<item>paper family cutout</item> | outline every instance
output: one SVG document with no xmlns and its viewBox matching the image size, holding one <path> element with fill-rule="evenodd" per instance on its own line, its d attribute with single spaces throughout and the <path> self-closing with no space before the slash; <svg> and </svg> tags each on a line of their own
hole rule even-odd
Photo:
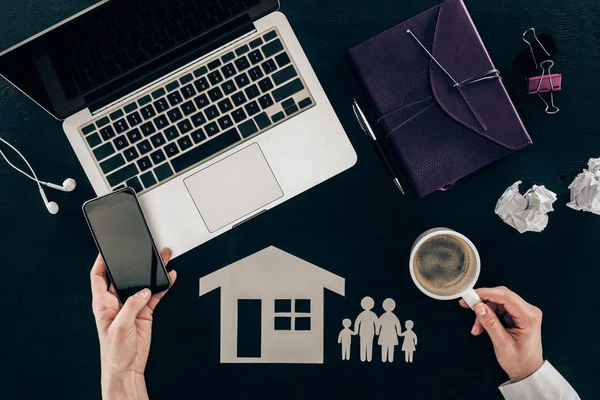
<svg viewBox="0 0 600 400">
<path fill-rule="evenodd" d="M 396 306 L 395 300 L 389 298 L 385 299 L 382 305 L 385 312 L 379 317 L 373 312 L 374 300 L 369 296 L 362 298 L 361 305 L 363 310 L 355 320 L 354 329 L 350 329 L 352 322 L 347 318 L 342 321 L 343 328 L 337 337 L 342 349 L 342 360 L 350 360 L 352 337 L 358 335 L 360 344 L 360 358 L 362 362 L 372 362 L 373 342 L 376 334 L 378 337 L 377 344 L 381 346 L 381 352 L 382 362 L 394 362 L 395 347 L 399 344 L 398 337 L 404 337 L 402 348 L 405 354 L 405 362 L 409 363 L 413 362 L 413 354 L 416 350 L 417 336 L 413 331 L 414 323 L 410 319 L 404 324 L 406 329 L 403 333 L 400 321 L 393 312 Z"/>
<path fill-rule="evenodd" d="M 199 295 L 202 296 L 221 287 L 220 363 L 323 363 L 324 335 L 324 289 L 328 289 L 344 297 L 345 291 L 345 279 L 272 246 L 201 278 L 199 282 Z"/>
</svg>

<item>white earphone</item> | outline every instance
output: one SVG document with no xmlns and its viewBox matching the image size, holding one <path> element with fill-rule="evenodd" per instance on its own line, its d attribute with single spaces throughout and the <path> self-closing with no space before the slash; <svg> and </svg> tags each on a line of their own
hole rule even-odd
<svg viewBox="0 0 600 400">
<path fill-rule="evenodd" d="M 1 137 L 0 140 L 9 147 L 21 157 L 31 172 L 33 176 L 28 174 L 11 163 L 0 148 L 0 154 L 11 167 L 25 176 L 37 183 L 40 194 L 48 211 L 52 214 L 57 214 L 59 210 L 59 207 L 57 203 L 52 201 L 48 201 L 45 193 L 42 187 L 42 185 L 65 192 L 72 192 L 76 187 L 76 181 L 70 177 L 63 182 L 62 186 L 47 182 L 41 181 L 38 179 L 36 173 L 23 155 L 13 146 Z"/>
</svg>

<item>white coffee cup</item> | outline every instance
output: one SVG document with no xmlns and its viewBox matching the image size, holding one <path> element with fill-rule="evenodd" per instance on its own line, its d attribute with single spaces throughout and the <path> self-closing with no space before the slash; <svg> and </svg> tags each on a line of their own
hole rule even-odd
<svg viewBox="0 0 600 400">
<path fill-rule="evenodd" d="M 409 265 L 410 274 L 415 284 L 423 293 L 432 298 L 440 300 L 452 300 L 462 298 L 472 310 L 474 305 L 482 301 L 475 291 L 474 287 L 480 274 L 481 264 L 479 253 L 473 243 L 465 236 L 449 228 L 434 228 L 425 232 L 418 237 L 414 243 L 411 250 Z M 471 278 L 462 285 L 454 292 L 447 295 L 441 295 L 433 293 L 424 287 L 417 279 L 414 269 L 415 256 L 420 248 L 427 240 L 439 235 L 444 235 L 456 237 L 469 246 L 474 257 L 474 264 L 475 270 Z"/>
</svg>

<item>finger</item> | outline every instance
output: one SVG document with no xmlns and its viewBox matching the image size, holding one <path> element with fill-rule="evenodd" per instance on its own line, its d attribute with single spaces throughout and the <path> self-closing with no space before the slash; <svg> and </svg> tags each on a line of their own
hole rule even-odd
<svg viewBox="0 0 600 400">
<path fill-rule="evenodd" d="M 466 302 L 462 299 L 459 300 L 459 305 L 464 308 L 469 309 L 470 309 L 470 308 Z"/>
<path fill-rule="evenodd" d="M 118 314 L 113 323 L 117 328 L 126 329 L 133 326 L 138 315 L 148 303 L 151 297 L 151 291 L 148 289 L 144 289 L 133 295 L 128 298 Z"/>
<path fill-rule="evenodd" d="M 476 319 L 472 328 L 471 333 L 474 336 L 478 336 L 482 334 L 485 330 L 478 319 Z"/>
<path fill-rule="evenodd" d="M 488 334 L 496 347 L 503 347 L 511 340 L 511 336 L 502 325 L 495 312 L 493 312 L 489 306 L 483 303 L 479 303 L 474 306 L 474 310 L 477 315 L 477 319 Z"/>
<path fill-rule="evenodd" d="M 177 278 L 177 273 L 175 270 L 171 270 L 173 271 L 169 272 L 170 284 L 169 289 L 154 295 L 152 297 L 148 303 L 148 306 L 151 311 L 155 311 L 154 310 L 160 301 L 166 294 L 168 291 L 174 284 Z"/>
<path fill-rule="evenodd" d="M 491 301 L 503 306 L 507 313 L 509 313 L 518 324 L 527 324 L 530 320 L 531 315 L 532 317 L 531 308 L 532 306 L 526 302 L 519 296 L 505 287 L 499 287 L 495 288 L 479 288 L 477 291 L 481 299 Z"/>
<path fill-rule="evenodd" d="M 103 259 L 99 253 L 90 272 L 91 289 L 93 297 L 96 297 L 101 294 L 107 291 L 108 287 L 106 277 L 106 268 Z"/>
<path fill-rule="evenodd" d="M 172 251 L 168 248 L 163 248 L 160 253 L 161 258 L 164 266 L 166 267 L 172 255 Z"/>
</svg>

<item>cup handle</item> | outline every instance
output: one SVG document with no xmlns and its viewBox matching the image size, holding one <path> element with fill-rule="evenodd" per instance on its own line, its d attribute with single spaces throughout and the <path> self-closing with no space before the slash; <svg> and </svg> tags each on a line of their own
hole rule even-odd
<svg viewBox="0 0 600 400">
<path fill-rule="evenodd" d="M 463 299 L 468 305 L 471 309 L 474 309 L 475 304 L 482 302 L 481 298 L 478 295 L 475 290 L 471 288 L 462 294 Z"/>
</svg>

